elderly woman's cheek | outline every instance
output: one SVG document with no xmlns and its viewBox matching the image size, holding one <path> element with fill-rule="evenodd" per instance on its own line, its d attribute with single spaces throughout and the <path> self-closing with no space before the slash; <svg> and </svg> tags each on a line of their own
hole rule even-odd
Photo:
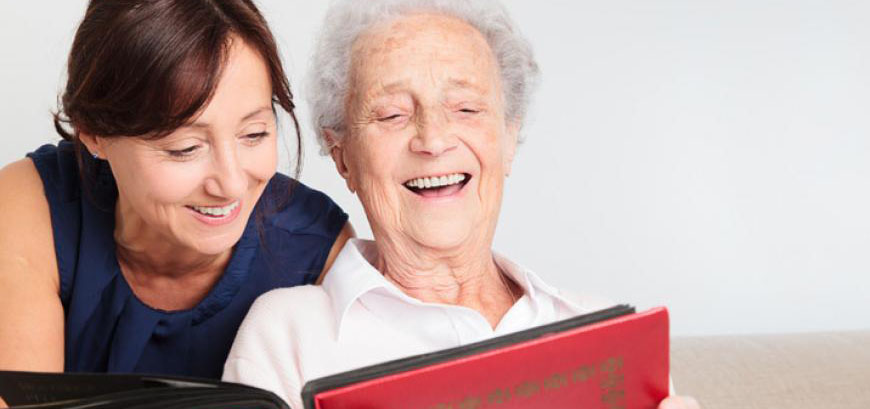
<svg viewBox="0 0 870 409">
<path fill-rule="evenodd" d="M 372 178 L 362 175 L 356 182 L 359 198 L 367 212 L 373 231 L 378 231 L 395 232 L 401 230 L 401 224 L 402 215 L 404 211 L 399 195 L 387 186 L 383 183 L 380 183 Z"/>
</svg>

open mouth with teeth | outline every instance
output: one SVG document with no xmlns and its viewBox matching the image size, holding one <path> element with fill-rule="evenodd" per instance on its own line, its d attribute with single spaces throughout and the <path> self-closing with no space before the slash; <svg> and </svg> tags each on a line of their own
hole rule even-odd
<svg viewBox="0 0 870 409">
<path fill-rule="evenodd" d="M 219 207 L 212 207 L 198 206 L 190 205 L 186 207 L 206 217 L 211 218 L 219 219 L 228 217 L 234 213 L 234 211 L 238 209 L 240 202 L 237 200 L 232 203 L 228 205 Z"/>
<path fill-rule="evenodd" d="M 471 175 L 464 173 L 457 173 L 448 175 L 416 178 L 406 181 L 403 185 L 408 189 L 414 193 L 424 197 L 440 197 L 449 196 L 461 191 L 464 186 L 470 181 Z"/>
</svg>

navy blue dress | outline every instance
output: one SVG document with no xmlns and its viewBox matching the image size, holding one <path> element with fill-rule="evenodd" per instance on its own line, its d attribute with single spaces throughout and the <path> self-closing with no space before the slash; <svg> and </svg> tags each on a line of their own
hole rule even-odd
<svg viewBox="0 0 870 409">
<path fill-rule="evenodd" d="M 65 313 L 65 370 L 72 372 L 119 372 L 172 374 L 219 378 L 226 358 L 239 325 L 256 297 L 272 289 L 313 283 L 321 272 L 334 241 L 347 220 L 347 215 L 327 196 L 279 174 L 268 183 L 222 276 L 206 297 L 192 309 L 168 312 L 149 307 L 136 297 L 122 274 L 116 257 L 114 237 L 114 204 L 117 198 L 117 189 L 106 162 L 83 157 L 84 177 L 90 180 L 90 189 L 84 190 L 72 143 L 62 142 L 58 145 L 46 145 L 27 155 L 32 159 L 41 178 L 50 209 L 60 280 L 60 294 Z"/>
</svg>

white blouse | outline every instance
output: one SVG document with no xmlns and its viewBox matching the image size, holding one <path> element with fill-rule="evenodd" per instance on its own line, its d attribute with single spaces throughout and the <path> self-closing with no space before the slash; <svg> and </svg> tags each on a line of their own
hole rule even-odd
<svg viewBox="0 0 870 409">
<path fill-rule="evenodd" d="M 349 241 L 338 255 L 321 286 L 303 286 L 274 290 L 258 297 L 240 328 L 224 368 L 223 380 L 246 384 L 269 390 L 286 400 L 294 408 L 301 408 L 301 389 L 307 381 L 329 375 L 395 359 L 463 345 L 609 307 L 613 304 L 597 297 L 570 297 L 543 282 L 537 275 L 502 256 L 494 255 L 495 263 L 524 290 L 524 295 L 513 305 L 494 329 L 480 313 L 467 307 L 422 302 L 407 295 L 392 284 L 371 265 L 376 250 L 374 242 L 355 239 Z"/>
</svg>

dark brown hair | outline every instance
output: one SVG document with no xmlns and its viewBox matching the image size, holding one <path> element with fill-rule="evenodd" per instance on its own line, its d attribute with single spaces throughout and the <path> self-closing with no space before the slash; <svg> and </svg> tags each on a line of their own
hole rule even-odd
<svg viewBox="0 0 870 409">
<path fill-rule="evenodd" d="M 300 166 L 302 146 L 298 121 L 295 115 L 293 97 L 282 66 L 275 41 L 264 18 L 251 0 L 91 0 L 75 36 L 68 62 L 68 80 L 53 121 L 60 136 L 76 144 L 80 167 L 85 149 L 79 138 L 80 133 L 103 137 L 134 137 L 161 138 L 193 119 L 211 99 L 226 61 L 231 37 L 238 38 L 261 55 L 268 69 L 273 89 L 273 107 L 276 103 L 291 116 L 296 133 L 297 149 L 296 174 Z"/>
</svg>

